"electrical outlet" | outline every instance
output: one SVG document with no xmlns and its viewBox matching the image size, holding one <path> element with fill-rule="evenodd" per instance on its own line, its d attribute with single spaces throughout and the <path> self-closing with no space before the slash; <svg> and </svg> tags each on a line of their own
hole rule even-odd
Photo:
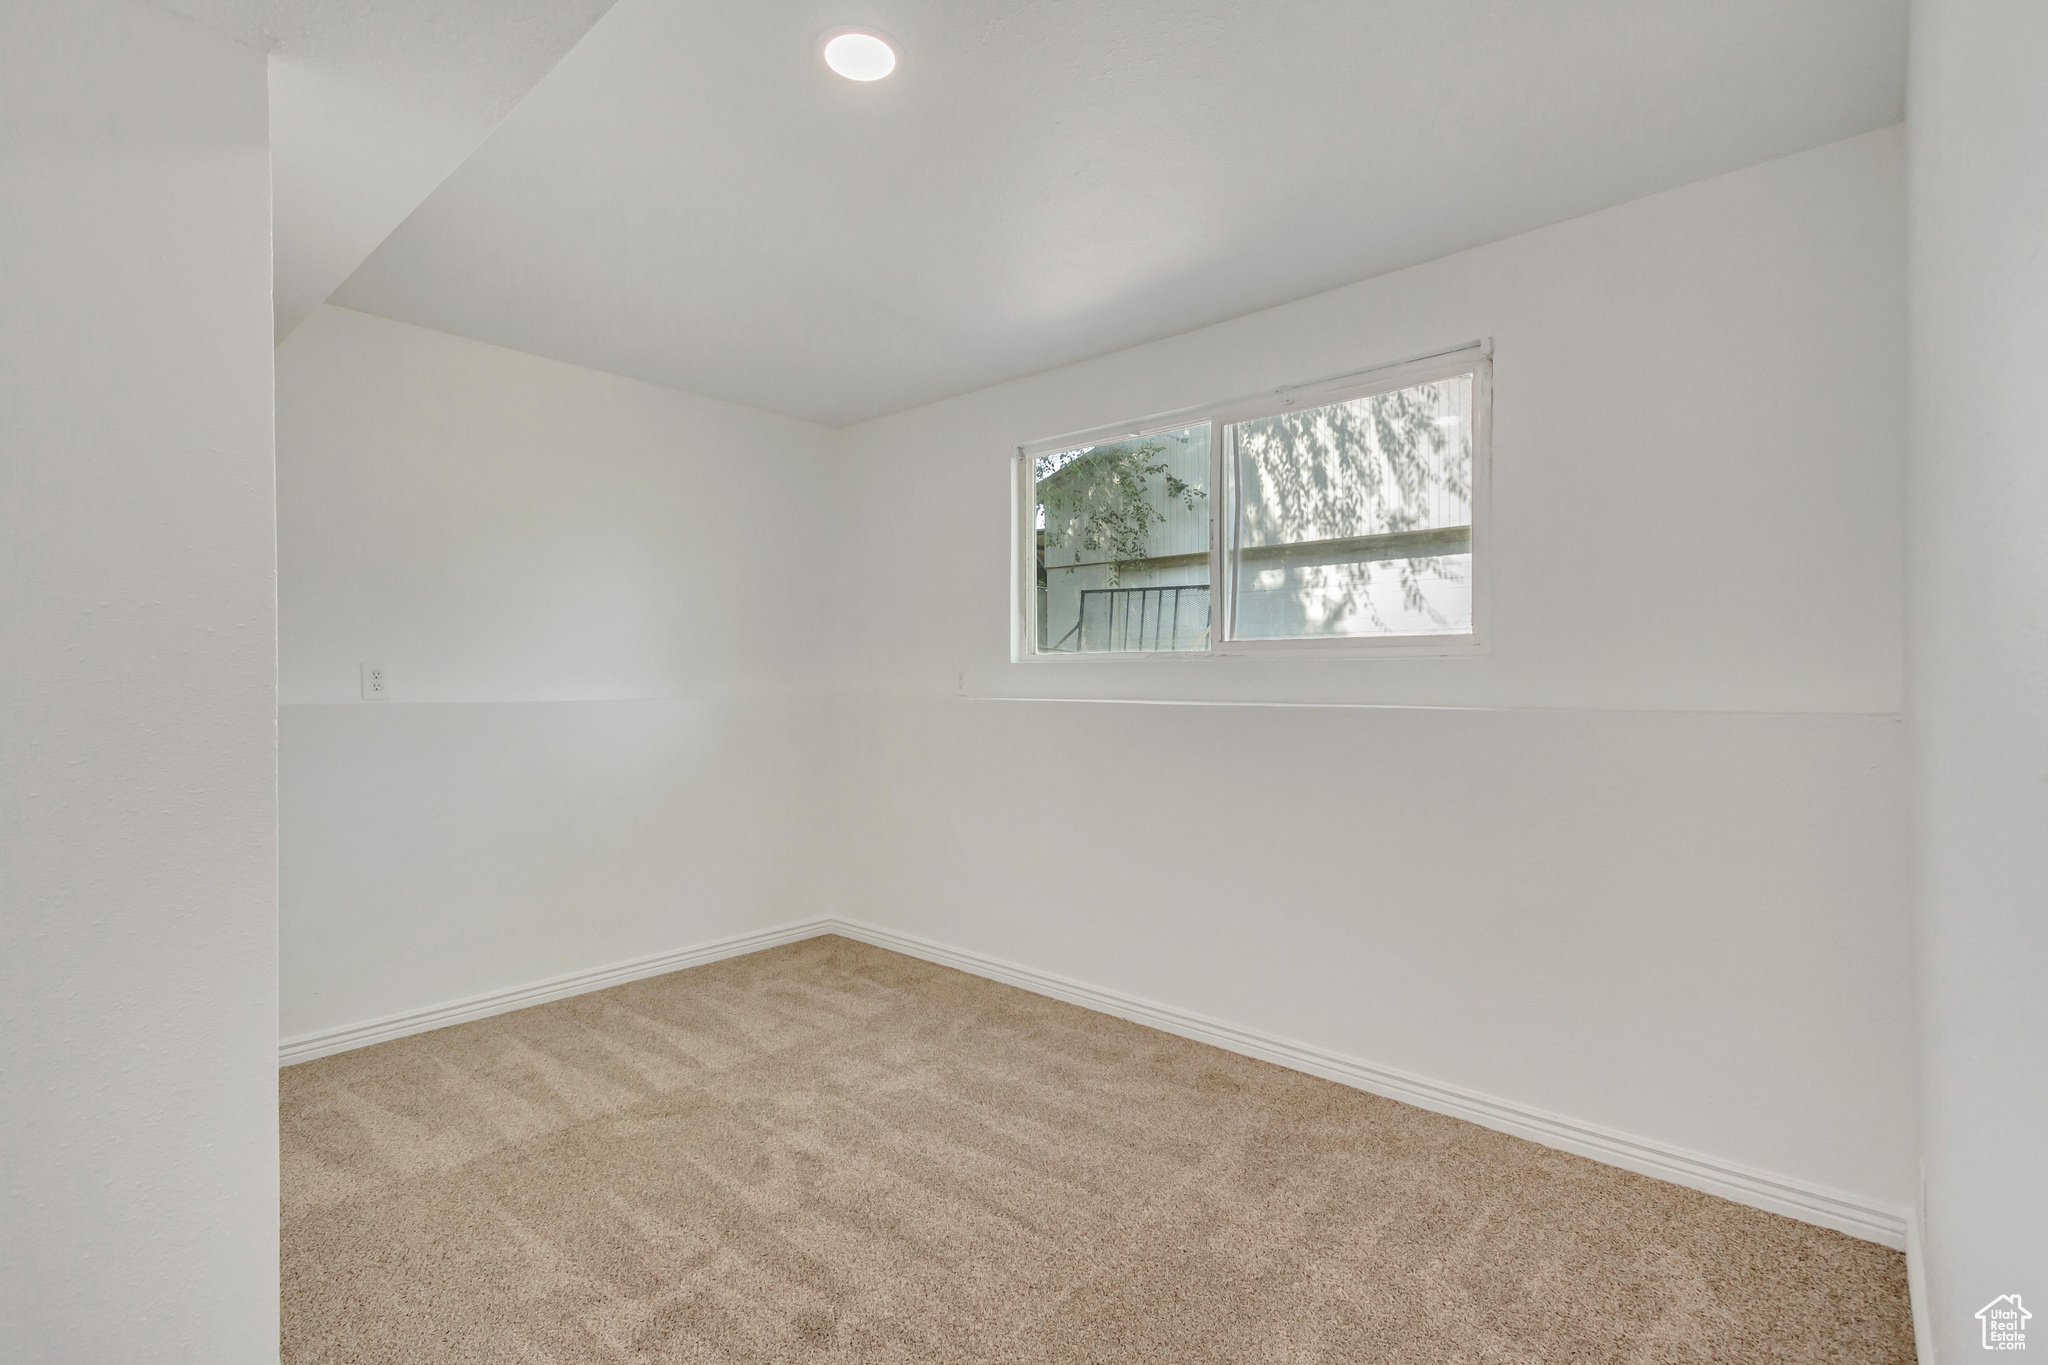
<svg viewBox="0 0 2048 1365">
<path fill-rule="evenodd" d="M 383 666 L 364 664 L 360 666 L 361 680 L 361 695 L 363 700 L 383 700 L 388 699 L 387 671 Z"/>
</svg>

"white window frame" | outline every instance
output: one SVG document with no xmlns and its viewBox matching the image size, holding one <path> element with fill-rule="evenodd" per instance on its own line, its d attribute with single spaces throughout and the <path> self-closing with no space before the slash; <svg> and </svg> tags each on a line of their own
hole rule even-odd
<svg viewBox="0 0 2048 1365">
<path fill-rule="evenodd" d="M 1012 456 L 1012 661 L 1022 663 L 1189 662 L 1209 659 L 1259 657 L 1466 657 L 1487 653 L 1490 621 L 1492 441 L 1492 345 L 1489 339 L 1442 352 L 1240 398 L 1022 444 Z M 1365 398 L 1468 373 L 1472 375 L 1471 620 L 1468 632 L 1262 640 L 1233 640 L 1236 575 L 1230 571 L 1229 520 L 1238 516 L 1235 462 L 1224 438 L 1234 424 L 1288 411 Z M 1037 644 L 1035 459 L 1041 455 L 1206 425 L 1210 436 L 1209 543 L 1211 593 L 1211 645 L 1205 650 L 1149 651 L 1039 652 Z"/>
</svg>

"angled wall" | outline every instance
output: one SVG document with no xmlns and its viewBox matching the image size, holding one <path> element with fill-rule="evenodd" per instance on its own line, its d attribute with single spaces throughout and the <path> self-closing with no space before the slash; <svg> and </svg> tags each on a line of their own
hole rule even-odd
<svg viewBox="0 0 2048 1365">
<path fill-rule="evenodd" d="M 263 55 L 150 6 L 122 0 L 12 0 L 0 9 L 0 889 L 0 1358 L 19 1362 L 200 1361 L 250 1365 L 277 1360 L 275 622 L 268 156 Z"/>
</svg>

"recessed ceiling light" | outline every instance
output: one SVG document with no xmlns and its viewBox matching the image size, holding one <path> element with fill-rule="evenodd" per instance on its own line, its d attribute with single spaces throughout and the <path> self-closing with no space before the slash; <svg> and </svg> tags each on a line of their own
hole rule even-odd
<svg viewBox="0 0 2048 1365">
<path fill-rule="evenodd" d="M 841 33 L 831 38 L 823 48 L 823 59 L 833 71 L 850 80 L 868 82 L 879 80 L 889 75 L 895 69 L 897 58 L 894 50 L 885 40 L 870 33 L 855 31 Z"/>
</svg>

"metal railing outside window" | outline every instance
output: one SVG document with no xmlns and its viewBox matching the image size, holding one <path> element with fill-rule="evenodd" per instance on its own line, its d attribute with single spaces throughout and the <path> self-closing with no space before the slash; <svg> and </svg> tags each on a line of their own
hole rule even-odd
<svg viewBox="0 0 2048 1365">
<path fill-rule="evenodd" d="M 1210 587 L 1209 583 L 1144 587 L 1091 589 L 1080 592 L 1080 614 L 1073 628 L 1056 648 L 1106 652 L 1187 650 L 1207 647 L 1210 622 Z"/>
</svg>

